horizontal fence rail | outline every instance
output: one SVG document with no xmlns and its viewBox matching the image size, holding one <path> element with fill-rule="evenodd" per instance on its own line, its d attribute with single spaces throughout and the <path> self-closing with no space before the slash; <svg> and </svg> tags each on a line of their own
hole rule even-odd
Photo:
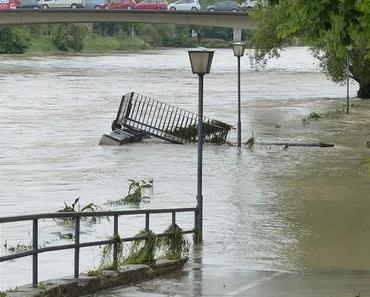
<svg viewBox="0 0 370 297">
<path fill-rule="evenodd" d="M 112 125 L 112 129 L 119 128 L 125 128 L 138 133 L 148 134 L 154 137 L 174 143 L 193 143 L 198 141 L 197 136 L 197 132 L 198 114 L 186 110 L 133 92 L 123 95 L 116 118 Z M 232 126 L 223 122 L 205 117 L 203 117 L 203 132 L 205 142 L 214 143 L 221 143 L 226 141 L 229 132 Z"/>
<path fill-rule="evenodd" d="M 119 234 L 118 225 L 119 227 L 119 217 L 123 216 L 138 215 L 145 215 L 145 230 L 149 230 L 150 226 L 150 216 L 157 214 L 171 214 L 171 224 L 176 225 L 176 213 L 194 213 L 194 219 L 196 219 L 197 213 L 197 208 L 171 208 L 169 209 L 158 209 L 136 210 L 112 211 L 88 212 L 68 212 L 48 213 L 29 215 L 5 217 L 0 217 L 0 224 L 29 221 L 32 221 L 32 250 L 0 256 L 0 263 L 30 256 L 32 256 L 32 283 L 35 288 L 38 283 L 38 255 L 42 253 L 63 250 L 74 249 L 74 277 L 79 278 L 80 248 L 106 245 L 113 244 L 113 265 L 116 266 L 118 262 L 118 246 L 117 241 L 113 239 L 86 242 L 80 243 L 81 223 L 80 225 L 81 218 L 96 217 L 113 217 L 113 238 L 117 238 Z M 51 246 L 39 248 L 38 244 L 39 234 L 38 222 L 45 219 L 72 219 L 74 222 L 74 243 L 70 244 Z M 121 238 L 122 242 L 128 242 L 136 240 L 144 240 L 146 236 L 138 236 L 134 237 L 126 237 Z M 184 230 L 182 234 L 187 234 L 196 233 L 195 227 L 190 230 Z M 165 236 L 165 233 L 155 235 L 159 237 Z"/>
</svg>

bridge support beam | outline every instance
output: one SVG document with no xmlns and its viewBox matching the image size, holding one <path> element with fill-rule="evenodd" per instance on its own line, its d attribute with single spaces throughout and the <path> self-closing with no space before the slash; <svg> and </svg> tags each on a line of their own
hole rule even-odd
<svg viewBox="0 0 370 297">
<path fill-rule="evenodd" d="M 236 42 L 241 42 L 242 29 L 240 28 L 234 28 L 233 31 L 233 41 Z"/>
</svg>

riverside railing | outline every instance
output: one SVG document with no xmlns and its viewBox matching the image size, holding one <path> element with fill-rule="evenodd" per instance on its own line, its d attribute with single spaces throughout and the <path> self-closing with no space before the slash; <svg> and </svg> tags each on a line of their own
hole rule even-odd
<svg viewBox="0 0 370 297">
<path fill-rule="evenodd" d="M 114 211 L 88 212 L 64 213 L 50 213 L 8 217 L 0 217 L 0 225 L 6 223 L 11 223 L 25 221 L 32 221 L 32 250 L 6 255 L 0 257 L 0 263 L 17 259 L 29 256 L 33 257 L 32 266 L 32 283 L 35 288 L 38 283 L 38 255 L 41 253 L 63 250 L 74 249 L 74 277 L 79 278 L 80 248 L 113 244 L 113 265 L 117 268 L 118 258 L 118 243 L 115 239 L 119 234 L 119 217 L 133 215 L 145 215 L 145 230 L 150 230 L 150 216 L 157 214 L 172 214 L 172 225 L 176 224 L 176 213 L 193 212 L 195 221 L 197 216 L 197 208 L 175 208 L 173 209 L 158 209 L 136 210 Z M 38 222 L 45 219 L 74 219 L 74 244 L 51 246 L 39 248 L 38 243 L 39 233 Z M 113 239 L 87 242 L 80 243 L 81 224 L 80 224 L 81 218 L 87 218 L 90 217 L 113 217 Z M 121 238 L 122 242 L 128 242 L 140 239 L 144 240 L 146 236 Z M 195 227 L 190 230 L 184 230 L 183 234 L 197 233 Z M 163 233 L 155 235 L 159 237 L 166 235 Z M 194 225 L 196 226 L 196 221 Z"/>
</svg>

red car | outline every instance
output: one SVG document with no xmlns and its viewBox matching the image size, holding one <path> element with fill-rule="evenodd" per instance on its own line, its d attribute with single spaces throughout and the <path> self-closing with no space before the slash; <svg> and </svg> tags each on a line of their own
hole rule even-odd
<svg viewBox="0 0 370 297">
<path fill-rule="evenodd" d="M 0 0 L 0 10 L 16 9 L 17 7 L 17 2 L 14 0 Z"/>
<path fill-rule="evenodd" d="M 103 4 L 99 5 L 100 6 L 95 8 L 100 9 L 133 9 L 135 8 L 137 4 L 135 1 L 136 0 L 105 0 Z"/>
<path fill-rule="evenodd" d="M 168 6 L 168 4 L 166 0 L 143 0 L 143 1 L 139 3 L 136 5 L 136 9 L 140 9 L 155 10 L 167 10 Z"/>
</svg>

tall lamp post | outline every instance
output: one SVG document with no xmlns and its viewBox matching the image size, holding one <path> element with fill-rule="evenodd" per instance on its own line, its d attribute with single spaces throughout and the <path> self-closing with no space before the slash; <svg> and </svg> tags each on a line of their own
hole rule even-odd
<svg viewBox="0 0 370 297">
<path fill-rule="evenodd" d="M 241 101 L 240 80 L 240 59 L 244 54 L 246 46 L 246 44 L 242 42 L 235 42 L 231 44 L 233 51 L 235 57 L 236 55 L 238 62 L 238 113 L 237 134 L 237 145 L 240 149 L 241 145 Z"/>
<path fill-rule="evenodd" d="M 198 90 L 198 123 L 197 128 L 198 150 L 197 173 L 197 209 L 195 217 L 195 223 L 196 231 L 195 242 L 198 243 L 202 242 L 203 216 L 203 206 L 202 183 L 202 174 L 203 140 L 203 79 L 204 75 L 209 73 L 211 67 L 214 51 L 211 51 L 204 48 L 197 49 L 188 51 L 190 61 L 192 69 L 193 74 L 197 74 L 199 79 Z"/>
</svg>

